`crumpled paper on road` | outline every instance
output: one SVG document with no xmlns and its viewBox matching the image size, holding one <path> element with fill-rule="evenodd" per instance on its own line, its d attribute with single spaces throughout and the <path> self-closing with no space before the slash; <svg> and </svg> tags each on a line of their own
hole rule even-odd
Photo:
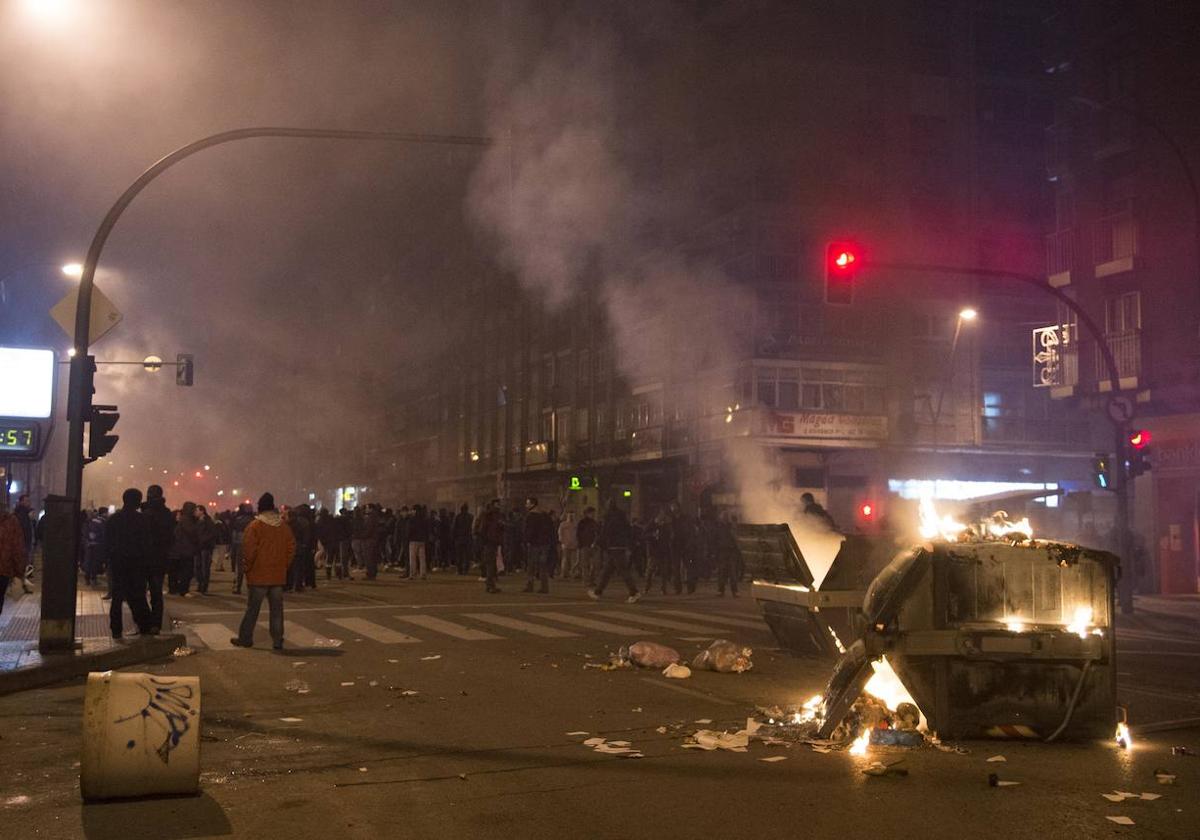
<svg viewBox="0 0 1200 840">
<path fill-rule="evenodd" d="M 720 749 L 737 752 L 747 752 L 749 742 L 749 733 L 745 729 L 732 733 L 704 729 L 696 731 L 683 745 L 684 748 L 697 749 L 712 751 Z"/>
<path fill-rule="evenodd" d="M 691 669 L 686 665 L 672 663 L 663 670 L 663 675 L 668 678 L 673 679 L 686 679 L 691 677 L 692 673 Z"/>
</svg>

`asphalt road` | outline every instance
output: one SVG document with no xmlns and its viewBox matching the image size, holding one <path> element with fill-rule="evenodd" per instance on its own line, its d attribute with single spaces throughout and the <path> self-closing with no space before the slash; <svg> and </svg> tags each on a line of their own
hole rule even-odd
<svg viewBox="0 0 1200 840">
<path fill-rule="evenodd" d="M 1038 745 L 973 742 L 967 756 L 922 749 L 905 753 L 908 777 L 878 779 L 860 773 L 872 758 L 752 744 L 747 754 L 682 749 L 683 735 L 699 728 L 739 729 L 757 704 L 794 703 L 821 691 L 830 665 L 777 652 L 750 599 L 652 596 L 632 606 L 613 588 L 602 605 L 588 601 L 578 585 L 556 585 L 551 595 L 522 594 L 510 580 L 501 595 L 486 595 L 476 580 L 439 574 L 424 582 L 337 583 L 287 599 L 288 650 L 273 654 L 263 627 L 252 651 L 228 646 L 242 608 L 219 575 L 211 597 L 172 601 L 198 653 L 144 671 L 200 675 L 203 692 L 202 796 L 82 805 L 77 797 L 81 685 L 0 697 L 0 837 L 134 840 L 211 837 L 302 838 L 482 837 L 561 838 L 703 837 L 974 838 L 1200 837 L 1200 758 L 1170 755 L 1173 744 L 1200 751 L 1200 730 L 1149 735 L 1128 752 L 1109 744 Z M 583 667 L 642 637 L 662 641 L 690 654 L 718 635 L 755 647 L 754 670 L 740 676 L 702 672 L 685 681 L 668 681 L 655 671 L 597 671 Z M 1123 688 L 1137 689 L 1147 715 L 1166 702 L 1146 692 L 1167 692 L 1189 701 L 1200 667 L 1188 642 L 1145 638 L 1122 641 Z M 631 743 L 645 755 L 636 759 L 593 753 L 573 731 Z M 1160 799 L 1109 803 L 1101 794 L 1115 790 L 1162 794 Z M 1176 785 L 1158 785 L 1153 769 L 1176 771 Z M 1021 785 L 989 788 L 990 771 Z M 284 688 L 295 679 L 308 685 L 305 695 Z M 1168 714 L 1200 713 L 1185 701 Z M 1104 818 L 1122 815 L 1136 820 L 1131 828 Z M 341 639 L 341 647 L 317 647 L 318 639 Z"/>
</svg>

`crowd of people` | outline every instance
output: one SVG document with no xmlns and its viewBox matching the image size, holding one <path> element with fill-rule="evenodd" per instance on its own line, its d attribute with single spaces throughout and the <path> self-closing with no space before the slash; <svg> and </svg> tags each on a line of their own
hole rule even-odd
<svg viewBox="0 0 1200 840">
<path fill-rule="evenodd" d="M 213 568 L 233 572 L 232 593 L 239 594 L 249 584 L 247 621 L 234 643 L 247 645 L 263 599 L 271 606 L 273 639 L 276 619 L 282 623 L 281 593 L 316 589 L 321 580 L 373 580 L 388 572 L 416 582 L 437 571 L 479 576 L 487 592 L 499 592 L 499 578 L 524 579 L 524 592 L 548 593 L 552 579 L 581 581 L 592 599 L 599 599 L 615 576 L 624 584 L 630 604 L 656 585 L 663 594 L 694 593 L 702 582 L 714 578 L 718 593 L 736 596 L 742 573 L 732 514 L 703 510 L 687 516 L 671 503 L 646 520 L 631 518 L 614 501 L 600 514 L 590 506 L 578 512 L 546 509 L 532 496 L 507 508 L 495 498 L 474 514 L 465 503 L 456 511 L 417 504 L 392 509 L 372 502 L 334 513 L 304 504 L 276 509 L 272 494 L 263 494 L 256 511 L 248 504 L 211 515 L 206 506 L 187 501 L 172 511 L 159 485 L 149 486 L 144 497 L 137 487 L 125 491 L 119 511 L 102 508 L 81 514 L 80 571 L 87 585 L 106 589 L 113 638 L 123 636 L 122 605 L 127 603 L 140 633 L 152 635 L 161 631 L 164 594 L 187 598 L 210 595 Z M 15 577 L 31 592 L 33 548 L 41 526 L 23 496 L 13 512 L 0 511 L 0 594 Z"/>
</svg>

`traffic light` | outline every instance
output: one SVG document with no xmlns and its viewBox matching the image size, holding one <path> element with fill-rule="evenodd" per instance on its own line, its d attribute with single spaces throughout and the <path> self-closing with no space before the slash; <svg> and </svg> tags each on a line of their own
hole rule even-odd
<svg viewBox="0 0 1200 840">
<path fill-rule="evenodd" d="M 1149 457 L 1149 445 L 1151 441 L 1151 433 L 1147 430 L 1139 429 L 1131 432 L 1127 439 L 1129 449 L 1128 476 L 1134 478 L 1140 476 L 1151 468 Z"/>
<path fill-rule="evenodd" d="M 82 365 L 83 386 L 79 394 L 79 399 L 73 390 L 68 391 L 68 420 L 80 415 L 85 422 L 90 416 L 92 398 L 95 393 L 94 379 L 97 368 L 95 357 L 91 355 L 83 356 Z M 81 404 L 76 404 L 81 398 Z"/>
<path fill-rule="evenodd" d="M 177 354 L 177 386 L 192 386 L 194 378 L 194 358 L 192 354 L 183 354 Z"/>
<path fill-rule="evenodd" d="M 864 524 L 868 524 L 874 522 L 878 511 L 876 506 L 873 502 L 865 501 L 858 506 L 857 512 L 859 520 Z"/>
<path fill-rule="evenodd" d="M 1111 461 L 1109 456 L 1105 454 L 1097 453 L 1092 462 L 1092 467 L 1093 479 L 1095 486 L 1101 489 L 1108 490 L 1112 489 Z"/>
<path fill-rule="evenodd" d="M 88 446 L 88 461 L 94 461 L 105 456 L 113 450 L 120 437 L 110 433 L 118 421 L 120 416 L 115 405 L 93 405 L 91 409 Z"/>
<path fill-rule="evenodd" d="M 862 261 L 861 250 L 855 242 L 842 240 L 831 242 L 827 245 L 825 259 L 825 300 L 827 304 L 848 305 L 853 303 L 854 286 Z"/>
</svg>

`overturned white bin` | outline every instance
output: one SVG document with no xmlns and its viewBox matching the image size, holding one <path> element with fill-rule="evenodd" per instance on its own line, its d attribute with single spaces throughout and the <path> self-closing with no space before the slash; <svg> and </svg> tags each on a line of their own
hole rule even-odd
<svg viewBox="0 0 1200 840">
<path fill-rule="evenodd" d="M 164 794 L 195 794 L 199 791 L 201 700 L 198 676 L 171 676 L 107 671 L 89 673 L 85 694 L 80 779 L 82 798 L 89 800 Z"/>
</svg>

